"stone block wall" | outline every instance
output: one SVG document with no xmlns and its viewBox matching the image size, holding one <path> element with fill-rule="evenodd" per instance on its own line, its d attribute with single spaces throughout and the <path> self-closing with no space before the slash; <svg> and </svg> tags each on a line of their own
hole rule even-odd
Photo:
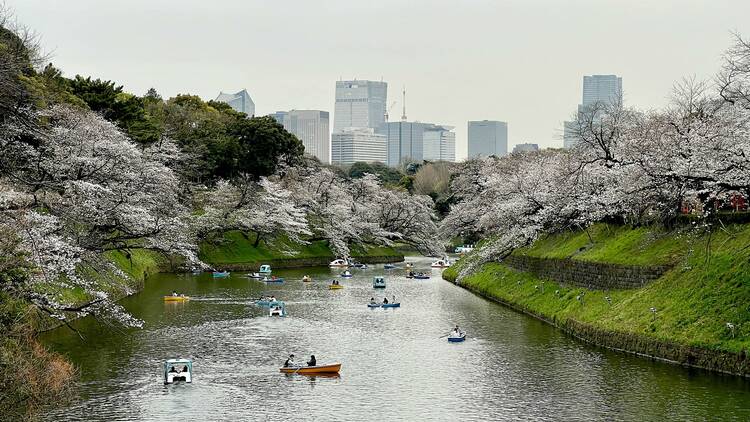
<svg viewBox="0 0 750 422">
<path fill-rule="evenodd" d="M 503 259 L 502 263 L 514 269 L 530 273 L 537 277 L 554 280 L 561 283 L 599 290 L 616 289 L 628 289 L 639 288 L 660 277 L 669 270 L 670 266 L 635 266 L 590 262 L 567 259 L 540 258 L 518 255 L 510 255 Z"/>
</svg>

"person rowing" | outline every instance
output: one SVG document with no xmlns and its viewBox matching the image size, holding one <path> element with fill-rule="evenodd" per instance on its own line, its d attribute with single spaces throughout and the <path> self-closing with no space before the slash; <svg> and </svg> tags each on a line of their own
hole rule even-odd
<svg viewBox="0 0 750 422">
<path fill-rule="evenodd" d="M 312 367 L 316 366 L 316 359 L 314 355 L 312 355 L 311 354 L 310 359 L 307 363 L 308 366 Z"/>
<path fill-rule="evenodd" d="M 376 299 L 375 301 L 374 297 L 371 297 L 370 302 L 370 304 L 375 305 L 377 304 Z"/>
<path fill-rule="evenodd" d="M 285 361 L 284 366 L 285 367 L 294 367 L 298 366 L 294 361 L 294 354 L 290 354 L 288 359 Z"/>
<path fill-rule="evenodd" d="M 389 303 L 387 297 L 384 297 L 383 302 L 383 304 L 387 304 Z"/>
<path fill-rule="evenodd" d="M 460 330 L 458 325 L 456 325 L 450 334 L 450 337 L 454 338 L 458 338 L 462 336 L 462 334 Z"/>
</svg>

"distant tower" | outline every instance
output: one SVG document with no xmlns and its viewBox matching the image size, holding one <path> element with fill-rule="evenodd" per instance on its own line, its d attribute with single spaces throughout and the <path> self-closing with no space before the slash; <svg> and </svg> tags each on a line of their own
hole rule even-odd
<svg viewBox="0 0 750 422">
<path fill-rule="evenodd" d="M 406 90 L 404 85 L 402 93 L 403 103 L 403 112 L 401 118 L 402 121 L 407 121 L 406 110 Z"/>
<path fill-rule="evenodd" d="M 215 101 L 223 102 L 227 104 L 236 111 L 245 113 L 249 117 L 253 117 L 255 114 L 255 105 L 247 91 L 245 89 L 233 94 L 229 94 L 222 92 L 218 95 Z"/>
</svg>

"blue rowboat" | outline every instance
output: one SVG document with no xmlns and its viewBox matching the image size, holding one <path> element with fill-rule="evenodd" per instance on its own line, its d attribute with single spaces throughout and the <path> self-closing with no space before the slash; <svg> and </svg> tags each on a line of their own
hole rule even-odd
<svg viewBox="0 0 750 422">
<path fill-rule="evenodd" d="M 393 264 L 384 264 L 384 269 L 394 269 L 397 267 Z"/>
<path fill-rule="evenodd" d="M 227 271 L 220 272 L 214 271 L 212 274 L 213 278 L 222 278 L 227 277 L 231 274 Z"/>
<path fill-rule="evenodd" d="M 345 278 L 349 278 L 353 277 L 352 273 L 345 271 L 345 272 L 340 274 L 341 277 Z"/>
<path fill-rule="evenodd" d="M 460 337 L 448 337 L 448 342 L 462 342 L 465 340 L 466 334 L 464 333 L 462 333 Z"/>
<path fill-rule="evenodd" d="M 268 283 L 282 283 L 286 280 L 284 278 L 278 277 L 274 277 L 272 278 L 265 278 L 260 281 L 262 281 Z"/>
<path fill-rule="evenodd" d="M 400 303 L 389 303 L 387 304 L 383 304 L 382 307 L 385 308 L 395 308 L 400 307 Z"/>
<path fill-rule="evenodd" d="M 418 279 L 430 279 L 430 276 L 426 275 L 415 275 L 411 278 Z"/>
<path fill-rule="evenodd" d="M 377 304 L 375 304 L 369 303 L 367 306 L 370 308 L 377 308 L 383 306 L 383 305 L 375 303 Z"/>
</svg>

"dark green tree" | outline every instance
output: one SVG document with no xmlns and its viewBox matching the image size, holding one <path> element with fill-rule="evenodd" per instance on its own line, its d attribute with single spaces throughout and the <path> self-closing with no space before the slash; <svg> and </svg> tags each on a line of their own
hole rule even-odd
<svg viewBox="0 0 750 422">
<path fill-rule="evenodd" d="M 304 152 L 304 147 L 302 143 L 297 137 L 285 130 L 283 126 L 270 116 L 265 116 L 248 119 L 244 118 L 238 119 L 230 126 L 229 133 L 232 137 L 236 138 L 238 143 L 238 152 L 236 164 L 236 171 L 250 176 L 255 179 L 275 173 L 281 164 L 294 165 L 301 162 Z"/>
</svg>

